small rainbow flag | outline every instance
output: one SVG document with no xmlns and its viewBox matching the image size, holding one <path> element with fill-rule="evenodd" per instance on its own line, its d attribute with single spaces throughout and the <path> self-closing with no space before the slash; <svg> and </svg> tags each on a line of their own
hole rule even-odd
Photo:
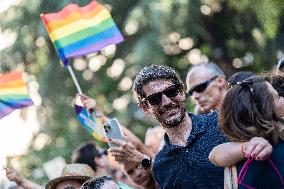
<svg viewBox="0 0 284 189">
<path fill-rule="evenodd" d="M 12 72 L 0 75 L 0 118 L 2 118 L 7 115 L 9 114 L 16 109 L 20 109 L 33 104 L 32 100 L 29 98 L 28 93 L 27 86 L 26 86 L 24 81 L 23 80 L 23 73 L 21 72 Z"/>
<path fill-rule="evenodd" d="M 101 119 L 95 115 L 91 116 L 87 111 L 86 109 L 79 105 L 76 105 L 75 103 L 74 107 L 75 111 L 77 116 L 76 116 L 78 120 L 81 124 L 93 137 L 102 142 L 106 142 L 107 141 L 105 136 L 104 133 L 102 125 L 103 125 L 102 119 Z"/>
<path fill-rule="evenodd" d="M 41 18 L 47 30 L 53 44 L 56 49 L 58 54 L 64 65 L 68 64 L 67 58 L 85 55 L 98 51 L 107 46 L 113 44 L 121 43 L 124 39 L 116 25 L 113 20 L 108 10 L 104 6 L 100 4 L 93 0 L 91 3 L 83 7 L 79 7 L 79 6 L 75 4 L 71 4 L 67 6 L 57 13 L 42 14 Z"/>
</svg>

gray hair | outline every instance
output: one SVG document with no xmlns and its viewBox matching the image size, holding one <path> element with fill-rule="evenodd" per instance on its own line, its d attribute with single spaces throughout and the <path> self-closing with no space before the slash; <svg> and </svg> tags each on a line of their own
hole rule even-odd
<svg viewBox="0 0 284 189">
<path fill-rule="evenodd" d="M 189 69 L 187 78 L 188 80 L 189 74 L 193 68 L 202 67 L 206 68 L 209 71 L 215 76 L 221 76 L 225 77 L 225 75 L 223 71 L 217 64 L 213 63 L 200 63 L 202 64 L 195 65 L 193 66 Z"/>
</svg>

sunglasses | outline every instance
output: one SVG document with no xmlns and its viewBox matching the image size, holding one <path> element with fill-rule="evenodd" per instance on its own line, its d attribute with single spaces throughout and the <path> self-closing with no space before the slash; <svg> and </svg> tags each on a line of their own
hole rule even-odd
<svg viewBox="0 0 284 189">
<path fill-rule="evenodd" d="M 278 71 L 279 71 L 283 72 L 284 70 L 284 59 L 283 58 L 279 60 L 277 66 Z"/>
<path fill-rule="evenodd" d="M 162 95 L 165 94 L 168 98 L 172 98 L 177 96 L 179 94 L 180 90 L 177 86 L 173 85 L 167 88 L 163 91 L 156 93 L 153 94 L 148 96 L 148 97 L 142 99 L 141 102 L 145 102 L 146 100 L 150 103 L 149 104 L 153 105 L 157 105 L 161 103 L 162 99 Z"/>
<path fill-rule="evenodd" d="M 187 93 L 190 97 L 193 93 L 194 92 L 200 93 L 204 92 L 210 83 L 217 78 L 218 78 L 218 76 L 214 76 L 214 77 L 202 83 L 197 85 L 191 89 L 187 91 Z"/>
<path fill-rule="evenodd" d="M 99 150 L 97 157 L 107 156 L 108 155 L 108 151 L 106 150 Z"/>
</svg>

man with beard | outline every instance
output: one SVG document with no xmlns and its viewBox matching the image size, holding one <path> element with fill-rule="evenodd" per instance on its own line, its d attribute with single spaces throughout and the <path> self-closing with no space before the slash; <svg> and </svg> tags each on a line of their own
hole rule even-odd
<svg viewBox="0 0 284 189">
<path fill-rule="evenodd" d="M 143 155 L 136 152 L 127 142 L 123 142 L 116 140 L 111 141 L 118 145 L 118 148 L 111 148 L 110 152 L 115 156 L 116 160 L 125 164 L 134 164 L 142 166 L 149 171 L 151 165 L 155 179 L 158 183 L 160 188 L 167 189 L 189 189 L 201 188 L 216 189 L 223 188 L 223 169 L 218 168 L 209 162 L 208 156 L 212 148 L 227 141 L 227 140 L 218 128 L 218 116 L 216 111 L 205 115 L 197 115 L 186 113 L 184 99 L 185 101 L 184 85 L 174 70 L 168 67 L 160 65 L 152 65 L 142 69 L 137 75 L 134 81 L 133 87 L 133 91 L 139 106 L 144 112 L 158 121 L 166 133 L 164 139 L 165 144 L 155 157 L 153 166 L 147 157 L 143 159 Z M 247 144 L 247 154 L 251 154 L 256 148 L 259 153 L 269 145 L 268 141 L 259 140 L 255 140 Z M 231 153 L 239 155 L 239 149 Z M 232 143 L 227 143 L 224 147 L 232 146 Z M 234 146 L 242 147 L 241 143 Z"/>
<path fill-rule="evenodd" d="M 138 104 L 146 114 L 155 118 L 162 126 L 166 133 L 164 138 L 165 144 L 163 148 L 158 153 L 155 158 L 153 166 L 153 174 L 160 187 L 165 189 L 174 188 L 185 189 L 204 188 L 213 189 L 223 188 L 223 169 L 218 168 L 209 162 L 208 155 L 212 148 L 221 143 L 227 142 L 227 140 L 220 131 L 218 127 L 217 113 L 213 112 L 206 115 L 195 115 L 186 113 L 184 86 L 177 73 L 172 69 L 168 67 L 160 65 L 152 65 L 142 69 L 135 78 L 133 86 L 133 91 L 137 99 Z"/>
</svg>

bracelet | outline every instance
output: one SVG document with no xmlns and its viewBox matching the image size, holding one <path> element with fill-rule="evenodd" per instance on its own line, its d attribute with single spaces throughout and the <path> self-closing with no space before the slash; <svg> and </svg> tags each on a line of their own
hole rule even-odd
<svg viewBox="0 0 284 189">
<path fill-rule="evenodd" d="M 241 152 L 244 158 L 245 156 L 246 158 L 246 146 L 247 142 L 242 142 L 241 145 Z"/>
</svg>

